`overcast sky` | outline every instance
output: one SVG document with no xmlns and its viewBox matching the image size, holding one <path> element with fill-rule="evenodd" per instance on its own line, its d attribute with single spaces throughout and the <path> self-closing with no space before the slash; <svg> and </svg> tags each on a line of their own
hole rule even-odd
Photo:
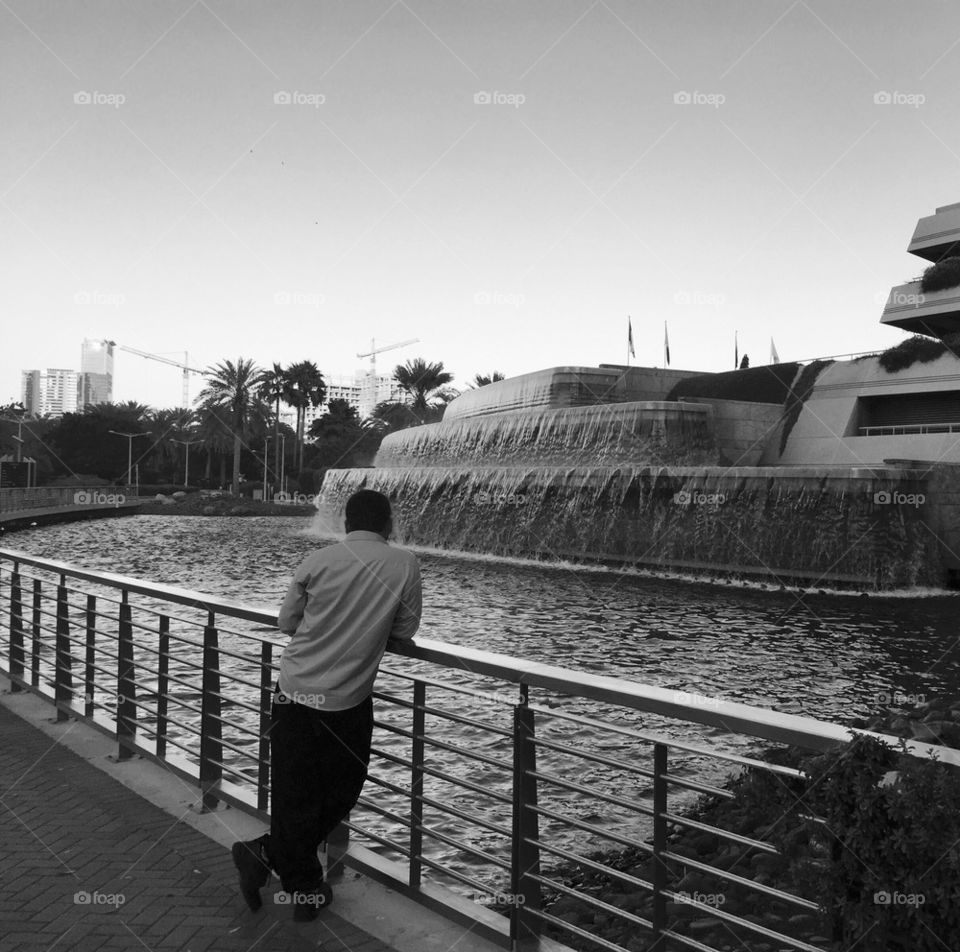
<svg viewBox="0 0 960 952">
<path fill-rule="evenodd" d="M 21 369 L 79 366 L 82 338 L 105 337 L 151 353 L 183 354 L 198 368 L 239 355 L 265 364 L 311 358 L 328 374 L 352 374 L 369 345 L 420 337 L 421 343 L 381 356 L 381 369 L 414 356 L 443 361 L 461 385 L 476 372 L 516 374 L 551 366 L 625 361 L 627 316 L 632 314 L 638 364 L 662 365 L 664 321 L 669 325 L 672 366 L 708 371 L 732 367 L 734 331 L 754 364 L 768 362 L 771 335 L 783 360 L 890 347 L 903 335 L 878 324 L 887 291 L 923 269 L 905 250 L 917 219 L 960 199 L 960 6 L 939 0 L 633 2 L 605 0 L 471 2 L 283 0 L 166 0 L 162 2 L 0 0 L 0 314 L 0 401 L 19 398 Z M 176 406 L 181 390 L 177 369 L 118 353 L 114 398 Z"/>
</svg>

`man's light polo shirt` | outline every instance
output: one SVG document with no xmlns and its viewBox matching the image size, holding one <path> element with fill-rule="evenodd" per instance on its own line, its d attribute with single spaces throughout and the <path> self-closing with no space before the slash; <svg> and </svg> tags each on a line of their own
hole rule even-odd
<svg viewBox="0 0 960 952">
<path fill-rule="evenodd" d="M 280 691 L 295 702 L 327 710 L 343 710 L 360 704 L 371 692 L 388 638 L 411 640 L 420 624 L 422 605 L 421 577 L 417 560 L 412 553 L 388 545 L 383 536 L 371 531 L 348 532 L 343 542 L 317 550 L 305 558 L 296 571 L 279 613 L 279 631 L 293 635 L 282 653 L 279 677 Z"/>
</svg>

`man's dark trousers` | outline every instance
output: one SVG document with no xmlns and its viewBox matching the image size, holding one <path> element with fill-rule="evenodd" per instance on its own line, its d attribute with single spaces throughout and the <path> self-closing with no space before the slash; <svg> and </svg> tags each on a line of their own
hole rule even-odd
<svg viewBox="0 0 960 952">
<path fill-rule="evenodd" d="M 288 892 L 307 891 L 323 881 L 322 868 L 317 856 L 318 847 L 356 804 L 367 775 L 373 724 L 372 697 L 352 708 L 340 711 L 327 711 L 292 702 L 278 693 L 273 697 L 271 734 L 271 824 L 268 849 L 270 864 L 280 877 L 283 889 Z"/>
</svg>

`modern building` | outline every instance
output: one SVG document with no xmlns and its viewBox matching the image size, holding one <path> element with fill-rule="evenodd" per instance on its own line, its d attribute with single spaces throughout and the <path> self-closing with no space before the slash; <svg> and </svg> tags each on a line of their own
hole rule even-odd
<svg viewBox="0 0 960 952">
<path fill-rule="evenodd" d="M 80 405 L 81 388 L 80 375 L 76 370 L 49 368 L 45 371 L 37 370 L 23 371 L 22 378 L 21 400 L 28 414 L 37 417 L 47 416 L 58 417 L 71 412 L 76 412 Z"/>
<path fill-rule="evenodd" d="M 357 411 L 361 419 L 369 417 L 378 403 L 387 401 L 408 402 L 410 397 L 396 382 L 392 376 L 377 375 L 375 379 L 368 371 L 358 369 L 353 376 L 343 375 L 323 375 L 327 390 L 325 401 L 321 406 L 307 409 L 305 417 L 305 432 L 309 432 L 312 423 L 329 412 L 328 405 L 334 399 L 344 400 Z M 296 412 L 288 407 L 281 410 L 280 420 L 294 429 L 296 420 Z"/>
<path fill-rule="evenodd" d="M 84 339 L 81 351 L 80 384 L 80 407 L 112 402 L 113 361 L 114 343 L 110 341 Z"/>
</svg>

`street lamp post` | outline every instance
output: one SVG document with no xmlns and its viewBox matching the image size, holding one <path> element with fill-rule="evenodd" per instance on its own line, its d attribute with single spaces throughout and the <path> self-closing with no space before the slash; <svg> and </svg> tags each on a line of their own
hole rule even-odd
<svg viewBox="0 0 960 952">
<path fill-rule="evenodd" d="M 184 485 L 186 489 L 188 486 L 189 462 L 189 447 L 194 443 L 203 442 L 199 440 L 171 440 L 171 442 L 184 445 L 186 447 L 185 470 Z"/>
<path fill-rule="evenodd" d="M 129 487 L 133 465 L 132 462 L 132 440 L 138 436 L 150 436 L 150 431 L 146 431 L 138 433 L 128 433 L 119 431 L 109 430 L 108 432 L 112 434 L 122 436 L 128 438 L 128 466 L 126 480 L 127 487 Z"/>
<path fill-rule="evenodd" d="M 263 467 L 263 502 L 267 501 L 268 457 L 268 446 L 270 437 L 266 435 L 264 444 Z"/>
</svg>

